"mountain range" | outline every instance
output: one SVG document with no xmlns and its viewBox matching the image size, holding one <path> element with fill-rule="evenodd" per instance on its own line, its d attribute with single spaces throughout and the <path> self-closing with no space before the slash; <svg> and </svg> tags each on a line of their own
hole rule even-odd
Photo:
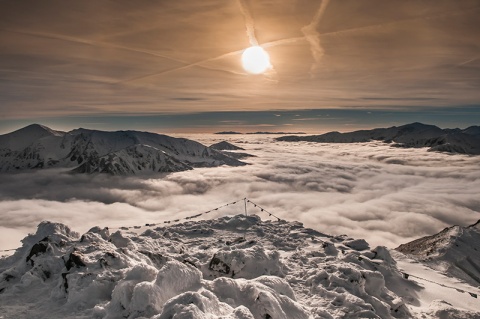
<svg viewBox="0 0 480 319">
<path fill-rule="evenodd" d="M 249 132 L 244 133 L 233 131 L 220 131 L 222 132 L 217 132 L 213 134 L 224 135 L 243 135 L 241 134 L 250 135 L 277 135 L 296 134 L 306 134 L 303 132 L 271 132 L 267 131 Z"/>
<path fill-rule="evenodd" d="M 387 128 L 378 128 L 370 130 L 361 130 L 344 133 L 336 132 L 331 132 L 320 135 L 300 136 L 285 136 L 277 138 L 278 141 L 286 141 L 290 142 L 301 141 L 324 143 L 359 143 L 368 142 L 374 140 L 390 143 L 395 147 L 415 148 L 428 147 L 430 151 L 476 155 L 480 155 L 480 126 L 472 126 L 465 129 L 442 129 L 436 126 L 419 123 L 413 123 L 400 126 L 395 126 Z"/>
<path fill-rule="evenodd" d="M 129 175 L 156 172 L 172 172 L 188 170 L 198 167 L 213 167 L 222 165 L 237 166 L 246 164 L 224 153 L 191 140 L 146 132 L 132 131 L 118 131 L 112 132 L 84 129 L 80 128 L 67 132 L 53 130 L 45 126 L 37 124 L 33 124 L 16 131 L 0 136 L 0 172 L 15 172 L 33 169 L 52 168 L 65 168 L 76 173 L 106 173 L 116 175 Z"/>
</svg>

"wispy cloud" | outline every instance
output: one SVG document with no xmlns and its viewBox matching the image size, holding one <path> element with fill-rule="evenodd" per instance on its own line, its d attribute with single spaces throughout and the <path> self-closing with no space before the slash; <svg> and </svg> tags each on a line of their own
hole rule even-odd
<svg viewBox="0 0 480 319">
<path fill-rule="evenodd" d="M 307 25 L 302 28 L 301 30 L 304 35 L 310 46 L 314 62 L 311 69 L 312 76 L 316 71 L 321 59 L 324 54 L 324 50 L 321 44 L 320 32 L 319 34 L 318 29 L 321 20 L 327 8 L 328 4 L 330 0 L 322 0 L 319 8 L 311 22 Z"/>
<path fill-rule="evenodd" d="M 298 121 L 315 121 L 322 120 L 317 117 L 312 117 L 310 118 L 294 118 L 291 120 Z"/>
<path fill-rule="evenodd" d="M 178 101 L 199 101 L 204 100 L 204 98 L 192 97 L 174 97 L 170 98 L 171 100 Z"/>
<path fill-rule="evenodd" d="M 238 0 L 239 5 L 243 16 L 244 16 L 245 23 L 247 36 L 249 40 L 250 45 L 253 46 L 258 46 L 258 42 L 255 33 L 255 23 L 250 8 L 248 1 L 249 0 Z"/>
</svg>

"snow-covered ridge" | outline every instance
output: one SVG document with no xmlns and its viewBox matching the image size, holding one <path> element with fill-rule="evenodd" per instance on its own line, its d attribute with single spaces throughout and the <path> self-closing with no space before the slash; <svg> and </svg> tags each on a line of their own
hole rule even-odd
<svg viewBox="0 0 480 319">
<path fill-rule="evenodd" d="M 236 159 L 218 151 L 191 140 L 152 133 L 135 131 L 123 131 L 109 132 L 94 130 L 78 129 L 67 132 L 58 132 L 36 123 L 11 133 L 0 136 L 0 172 L 11 172 L 31 169 L 48 168 L 70 168 L 73 172 L 84 173 L 136 174 L 154 172 L 171 172 L 187 170 L 196 167 L 211 167 L 223 165 L 239 166 L 246 164 Z"/>
<path fill-rule="evenodd" d="M 81 236 L 64 225 L 47 222 L 40 223 L 36 234 L 28 235 L 14 255 L 0 260 L 0 313 L 7 318 L 196 318 L 264 319 L 269 318 L 291 319 L 314 318 L 413 318 L 411 308 L 419 305 L 418 294 L 423 288 L 403 278 L 388 250 L 382 246 L 372 250 L 364 240 L 355 240 L 346 236 L 332 237 L 304 227 L 299 222 L 263 221 L 257 216 L 238 215 L 213 220 L 191 221 L 166 227 L 143 227 L 141 234 L 121 230 L 113 232 L 96 227 Z M 461 318 L 476 318 L 474 313 L 442 304 L 441 315 L 461 314 Z M 422 313 L 423 318 L 438 318 L 439 310 L 435 306 Z"/>
<path fill-rule="evenodd" d="M 395 249 L 407 255 L 411 255 L 434 268 L 455 277 L 460 278 L 474 286 L 480 286 L 480 220 L 476 223 L 467 227 L 457 226 L 447 227 L 438 233 L 433 235 L 424 237 L 402 245 Z"/>
<path fill-rule="evenodd" d="M 211 148 L 218 150 L 225 150 L 229 151 L 236 150 L 245 150 L 242 148 L 237 146 L 226 141 L 223 141 L 210 145 L 210 149 Z"/>
<path fill-rule="evenodd" d="M 369 130 L 361 130 L 347 133 L 331 132 L 322 135 L 302 136 L 283 136 L 276 139 L 280 141 L 305 141 L 323 143 L 355 143 L 368 142 L 374 140 L 379 140 L 389 143 L 393 143 L 392 146 L 399 147 L 415 148 L 422 147 L 428 147 L 430 151 L 435 151 L 476 155 L 480 155 L 480 126 L 474 126 L 464 129 L 441 129 L 432 125 L 427 125 L 420 123 L 413 123 L 397 127 L 395 126 L 388 128 L 380 128 Z"/>
<path fill-rule="evenodd" d="M 243 152 L 237 152 L 240 150 L 245 150 L 245 149 L 230 143 L 226 141 L 222 141 L 211 145 L 209 147 L 219 151 L 228 156 L 231 157 L 238 159 L 242 159 L 250 157 L 255 157 L 254 155 Z"/>
</svg>

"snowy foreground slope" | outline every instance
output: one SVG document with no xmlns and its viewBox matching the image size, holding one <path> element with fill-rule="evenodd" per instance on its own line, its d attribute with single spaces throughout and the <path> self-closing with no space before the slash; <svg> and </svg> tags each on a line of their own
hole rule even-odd
<svg viewBox="0 0 480 319">
<path fill-rule="evenodd" d="M 475 304 L 456 299 L 441 291 L 445 301 L 435 299 L 436 290 L 429 288 L 428 296 L 432 301 L 427 304 L 422 300 L 425 288 L 422 283 L 405 279 L 387 249 L 383 247 L 370 248 L 364 240 L 356 240 L 343 236 L 332 237 L 304 227 L 298 222 L 274 221 L 263 221 L 257 216 L 239 215 L 212 220 L 187 222 L 166 227 L 149 226 L 119 230 L 94 228 L 81 236 L 64 225 L 47 222 L 40 223 L 37 233 L 27 236 L 15 254 L 0 261 L 0 315 L 4 318 L 228 318 L 246 319 L 361 318 L 480 318 Z M 423 275 L 433 272 L 437 276 L 442 276 L 432 270 L 425 270 Z"/>
<path fill-rule="evenodd" d="M 67 132 L 56 131 L 41 125 L 33 124 L 14 132 L 0 136 L 0 172 L 14 172 L 31 169 L 52 168 L 67 168 L 76 173 L 107 173 L 115 175 L 129 175 L 154 172 L 173 172 L 189 170 L 195 167 L 211 167 L 223 165 L 238 166 L 246 164 L 236 159 L 218 151 L 191 140 L 152 133 L 135 131 L 121 131 L 111 132 L 83 129 L 78 129 Z"/>
<path fill-rule="evenodd" d="M 411 255 L 432 267 L 440 271 L 461 279 L 469 283 L 474 286 L 480 286 L 480 220 L 476 223 L 467 227 L 457 226 L 448 227 L 436 234 L 418 239 L 400 246 L 395 249 L 407 255 Z"/>
<path fill-rule="evenodd" d="M 419 123 L 412 123 L 401 126 L 395 126 L 388 128 L 380 128 L 369 130 L 361 130 L 347 133 L 331 132 L 322 135 L 302 136 L 285 136 L 277 138 L 277 140 L 293 142 L 298 141 L 305 141 L 323 143 L 355 143 L 368 142 L 374 140 L 383 141 L 389 143 L 393 143 L 392 146 L 399 147 L 413 148 L 428 147 L 429 151 L 433 151 L 476 155 L 480 155 L 480 126 L 474 126 L 464 129 L 442 129 L 436 126 Z"/>
</svg>

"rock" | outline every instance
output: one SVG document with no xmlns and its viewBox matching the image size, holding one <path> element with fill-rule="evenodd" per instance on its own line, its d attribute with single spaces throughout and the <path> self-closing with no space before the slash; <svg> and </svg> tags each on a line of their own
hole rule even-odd
<svg viewBox="0 0 480 319">
<path fill-rule="evenodd" d="M 368 243 L 363 239 L 355 239 L 357 240 L 352 240 L 346 241 L 343 243 L 344 245 L 358 251 L 367 250 L 370 248 Z"/>
<path fill-rule="evenodd" d="M 32 260 L 32 256 L 33 257 L 46 252 L 48 247 L 48 237 L 46 237 L 39 242 L 34 245 L 33 246 L 30 251 L 29 255 L 26 258 L 26 262 L 30 261 L 32 266 L 34 265 L 34 261 Z"/>
<path fill-rule="evenodd" d="M 230 272 L 230 266 L 228 265 L 218 258 L 214 256 L 211 260 L 209 265 L 209 269 L 213 271 L 220 272 L 225 274 L 229 274 Z"/>
<path fill-rule="evenodd" d="M 65 264 L 65 265 L 68 271 L 69 270 L 74 267 L 84 267 L 87 265 L 83 262 L 81 253 L 79 253 L 74 251 L 70 254 L 69 258 Z"/>
</svg>

